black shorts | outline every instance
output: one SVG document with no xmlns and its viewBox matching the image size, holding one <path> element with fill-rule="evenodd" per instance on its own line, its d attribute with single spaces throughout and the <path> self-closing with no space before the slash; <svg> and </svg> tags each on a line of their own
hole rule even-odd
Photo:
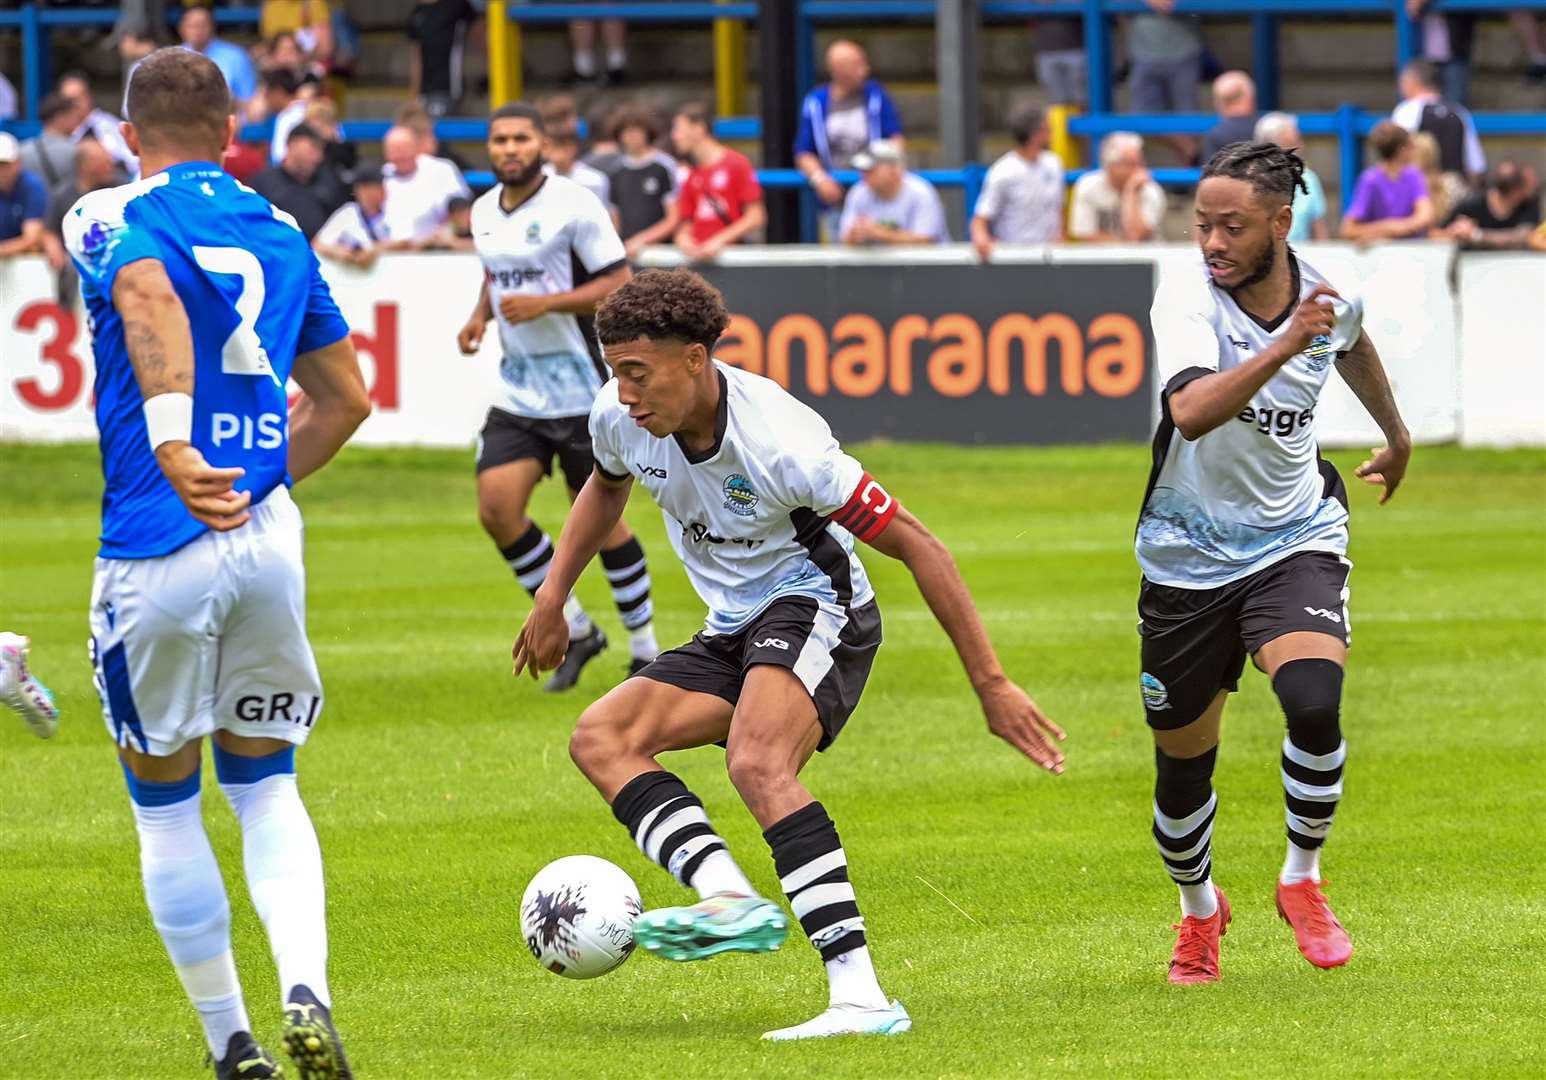
<svg viewBox="0 0 1546 1080">
<path fill-rule="evenodd" d="M 552 476 L 553 458 L 557 458 L 569 488 L 577 493 L 584 485 L 595 467 L 587 416 L 547 419 L 520 417 L 498 408 L 491 408 L 479 436 L 476 469 L 480 473 L 490 468 L 526 459 L 536 459 L 544 465 L 544 475 Z"/>
<path fill-rule="evenodd" d="M 846 620 L 807 596 L 776 600 L 740 633 L 708 636 L 700 632 L 684 646 L 664 652 L 636 675 L 688 690 L 712 694 L 736 705 L 748 670 L 759 663 L 788 668 L 799 678 L 814 702 L 823 731 L 818 749 L 825 750 L 834 740 L 858 704 L 882 638 L 879 608 L 874 601 L 848 610 Z"/>
<path fill-rule="evenodd" d="M 1236 691 L 1246 657 L 1273 639 L 1292 632 L 1319 632 L 1350 642 L 1347 606 L 1350 562 L 1330 553 L 1311 552 L 1295 555 L 1240 580 L 1212 589 L 1187 589 L 1142 582 L 1139 600 L 1142 669 L 1141 686 L 1149 726 L 1159 730 L 1180 728 L 1200 717 L 1220 690 Z"/>
</svg>

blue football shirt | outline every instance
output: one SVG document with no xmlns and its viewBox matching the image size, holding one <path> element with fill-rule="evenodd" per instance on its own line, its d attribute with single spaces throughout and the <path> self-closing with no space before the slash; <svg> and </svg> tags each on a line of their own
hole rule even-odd
<svg viewBox="0 0 1546 1080">
<path fill-rule="evenodd" d="M 77 267 L 94 337 L 96 414 L 105 480 L 100 555 L 107 558 L 149 558 L 170 554 L 208 530 L 188 513 L 156 462 L 143 419 L 143 400 L 125 345 L 123 323 L 111 300 L 114 280 L 122 267 L 145 258 L 160 260 L 189 317 L 195 354 L 193 444 L 212 466 L 246 469 L 235 488 L 250 492 L 255 506 L 280 484 L 287 484 L 288 404 L 285 387 L 296 356 L 338 342 L 350 332 L 321 277 L 319 263 L 293 219 L 211 162 L 186 162 L 127 185 L 86 194 L 66 213 L 63 228 L 66 244 Z"/>
</svg>

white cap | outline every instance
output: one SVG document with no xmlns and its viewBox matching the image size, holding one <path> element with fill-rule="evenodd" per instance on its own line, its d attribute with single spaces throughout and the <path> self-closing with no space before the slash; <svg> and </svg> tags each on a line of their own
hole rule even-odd
<svg viewBox="0 0 1546 1080">
<path fill-rule="evenodd" d="M 12 163 L 19 160 L 20 152 L 20 145 L 14 136 L 6 132 L 0 132 L 0 163 Z"/>
<path fill-rule="evenodd" d="M 885 163 L 902 164 L 903 158 L 901 147 L 891 140 L 873 140 L 868 146 L 853 157 L 851 161 L 852 167 L 861 172 L 867 172 L 878 164 Z"/>
</svg>

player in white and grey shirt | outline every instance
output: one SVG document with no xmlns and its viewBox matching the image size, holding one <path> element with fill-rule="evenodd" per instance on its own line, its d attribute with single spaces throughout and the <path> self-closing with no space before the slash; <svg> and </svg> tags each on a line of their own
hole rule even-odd
<svg viewBox="0 0 1546 1080">
<path fill-rule="evenodd" d="M 593 194 L 567 178 L 543 174 L 543 125 L 536 108 L 512 103 L 493 112 L 487 144 L 498 184 L 473 203 L 471 221 L 474 243 L 485 270 L 474 312 L 457 337 L 463 355 L 476 354 L 490 318 L 496 319 L 502 348 L 498 387 L 477 443 L 478 517 L 522 586 L 533 594 L 546 578 L 553 555 L 552 539 L 526 513 L 533 488 L 559 462 L 572 498 L 588 480 L 593 461 L 586 419 L 606 373 L 590 317 L 597 304 L 632 275 L 609 214 Z M 643 549 L 626 525 L 618 521 L 599 553 L 623 625 L 630 633 L 631 670 L 637 670 L 657 655 L 648 570 Z M 574 686 L 584 665 L 607 647 L 607 637 L 572 596 L 565 610 L 572 642 L 564 663 L 545 687 L 555 692 Z"/>
<path fill-rule="evenodd" d="M 1060 241 L 1063 237 L 1065 182 L 1063 162 L 1049 149 L 1050 129 L 1042 109 L 1032 106 L 1021 106 L 1010 115 L 1010 129 L 1016 145 L 989 168 L 970 223 L 970 236 L 979 257 L 987 261 L 996 243 L 1027 244 L 1047 244 Z"/>
<path fill-rule="evenodd" d="M 1217 803 L 1211 783 L 1224 705 L 1249 656 L 1271 681 L 1288 723 L 1281 759 L 1288 836 L 1287 855 L 1277 886 L 1278 910 L 1293 927 L 1299 950 L 1318 968 L 1344 964 L 1353 950 L 1320 889 L 1319 854 L 1340 796 L 1345 755 L 1339 712 L 1348 641 L 1348 497 L 1337 471 L 1319 456 L 1314 435 L 1315 409 L 1333 364 L 1389 440 L 1356 474 L 1392 494 L 1405 473 L 1411 445 L 1374 346 L 1363 329 L 1361 301 L 1343 296 L 1287 246 L 1293 193 L 1302 185 L 1303 164 L 1295 153 L 1268 143 L 1227 145 L 1207 164 L 1195 199 L 1196 227 L 1203 259 L 1192 274 L 1177 274 L 1158 290 L 1151 314 L 1164 404 L 1135 545 L 1143 576 L 1139 601 L 1144 707 L 1157 744 L 1153 834 L 1167 869 L 1180 888 L 1183 917 L 1169 972 L 1172 983 L 1210 982 L 1219 978 L 1219 940 L 1231 916 L 1227 900 L 1212 882 L 1211 838 Z"/>
<path fill-rule="evenodd" d="M 881 639 L 879 610 L 854 548 L 856 539 L 906 563 L 964 662 L 993 732 L 1054 773 L 1061 771 L 1060 732 L 1004 673 L 949 552 L 838 444 L 824 420 L 773 382 L 714 361 L 711 350 L 730 322 L 720 294 L 694 273 L 648 270 L 610 296 L 597 313 L 600 338 L 615 378 L 599 395 L 591 416 L 597 470 L 575 503 L 545 584 L 514 647 L 515 670 L 536 673 L 560 663 L 567 641 L 561 610 L 563 596 L 623 513 L 632 482 L 642 482 L 659 504 L 690 580 L 709 609 L 706 628 L 586 709 L 571 740 L 571 755 L 645 853 L 702 897 L 694 906 L 647 911 L 633 926 L 637 943 L 670 959 L 691 960 L 728 950 L 766 951 L 783 942 L 788 920 L 778 907 L 758 895 L 711 826 L 698 798 L 655 760 L 664 751 L 723 743 L 729 777 L 763 830 L 790 906 L 827 965 L 831 1006 L 812 1021 L 766 1034 L 774 1039 L 901 1032 L 912 1023 L 904 1009 L 881 992 L 869 956 L 861 917 L 836 827 L 797 777 L 810 755 L 832 743 L 857 704 Z"/>
</svg>

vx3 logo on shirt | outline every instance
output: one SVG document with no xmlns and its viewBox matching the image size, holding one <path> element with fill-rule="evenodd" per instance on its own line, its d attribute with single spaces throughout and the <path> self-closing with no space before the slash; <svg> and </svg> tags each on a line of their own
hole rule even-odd
<svg viewBox="0 0 1546 1080">
<path fill-rule="evenodd" d="M 774 648 L 785 651 L 789 650 L 790 646 L 788 642 L 782 639 L 773 637 L 769 637 L 754 643 L 752 647 L 759 648 Z"/>
<path fill-rule="evenodd" d="M 1231 344 L 1237 348 L 1243 350 L 1250 350 L 1250 344 L 1246 341 L 1236 339 L 1231 335 L 1226 335 Z"/>
<path fill-rule="evenodd" d="M 666 469 L 638 463 L 637 467 L 641 476 L 650 477 L 661 479 L 667 479 L 668 474 Z"/>
</svg>

